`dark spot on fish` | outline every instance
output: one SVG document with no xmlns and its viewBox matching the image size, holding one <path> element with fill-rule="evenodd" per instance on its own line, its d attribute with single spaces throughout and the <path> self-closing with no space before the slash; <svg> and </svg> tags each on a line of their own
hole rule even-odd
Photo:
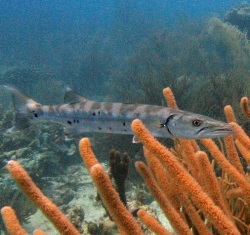
<svg viewBox="0 0 250 235">
<path fill-rule="evenodd" d="M 37 113 L 34 113 L 34 115 L 37 119 L 38 116 Z"/>
<path fill-rule="evenodd" d="M 109 127 L 110 130 L 113 128 Z"/>
<path fill-rule="evenodd" d="M 100 130 L 102 130 L 102 128 L 100 127 L 97 128 Z"/>
<path fill-rule="evenodd" d="M 125 124 L 127 123 L 123 122 L 123 126 L 127 125 Z"/>
<path fill-rule="evenodd" d="M 125 132 L 128 130 L 124 129 L 124 133 Z"/>
<path fill-rule="evenodd" d="M 91 114 L 94 116 L 97 114 L 94 112 Z"/>
<path fill-rule="evenodd" d="M 70 126 L 72 123 L 71 121 L 67 121 L 67 122 Z"/>
<path fill-rule="evenodd" d="M 74 124 L 76 121 L 74 118 L 73 120 Z"/>
<path fill-rule="evenodd" d="M 100 111 L 98 111 L 98 114 L 100 114 Z"/>
<path fill-rule="evenodd" d="M 75 120 L 77 121 L 78 124 L 79 122 L 79 120 Z"/>
</svg>

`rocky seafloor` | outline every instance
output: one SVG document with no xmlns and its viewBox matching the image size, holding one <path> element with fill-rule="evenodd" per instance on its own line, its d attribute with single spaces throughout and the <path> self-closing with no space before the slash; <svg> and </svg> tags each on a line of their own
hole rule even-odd
<svg viewBox="0 0 250 235">
<path fill-rule="evenodd" d="M 81 159 L 78 150 L 78 142 L 81 136 L 76 136 L 72 138 L 68 138 L 65 134 L 63 129 L 60 125 L 44 123 L 38 125 L 32 126 L 25 130 L 13 132 L 9 131 L 13 125 L 14 115 L 13 111 L 5 111 L 1 110 L 0 119 L 0 207 L 8 205 L 14 208 L 21 223 L 30 234 L 35 228 L 41 228 L 50 235 L 59 234 L 50 222 L 45 217 L 26 197 L 19 189 L 10 176 L 5 164 L 10 160 L 17 160 L 27 170 L 34 181 L 38 186 L 63 212 L 73 223 L 82 234 L 100 234 L 98 235 L 118 234 L 117 229 L 114 223 L 109 217 L 97 196 L 97 192 L 90 176 Z M 141 207 L 145 208 L 157 217 L 166 227 L 170 227 L 166 219 L 153 199 L 146 190 L 142 181 L 133 178 L 133 169 L 129 172 L 130 176 L 126 183 L 126 193 L 129 209 L 133 210 Z M 109 172 L 109 159 L 104 157 L 102 160 L 104 166 Z M 0 221 L 0 228 L 1 234 L 7 234 L 2 219 Z M 95 146 L 95 137 L 90 139 Z"/>
</svg>

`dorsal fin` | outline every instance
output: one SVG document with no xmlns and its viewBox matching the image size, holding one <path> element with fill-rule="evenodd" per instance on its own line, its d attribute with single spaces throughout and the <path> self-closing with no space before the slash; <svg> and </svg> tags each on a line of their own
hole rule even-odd
<svg viewBox="0 0 250 235">
<path fill-rule="evenodd" d="M 81 102 L 85 102 L 88 100 L 79 94 L 73 91 L 71 88 L 67 87 L 66 88 L 66 92 L 64 98 L 64 103 L 68 103 Z"/>
</svg>

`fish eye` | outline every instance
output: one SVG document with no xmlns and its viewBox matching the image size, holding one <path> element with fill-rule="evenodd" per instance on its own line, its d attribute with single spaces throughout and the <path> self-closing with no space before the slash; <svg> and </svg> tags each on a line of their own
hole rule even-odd
<svg viewBox="0 0 250 235">
<path fill-rule="evenodd" d="M 192 125 L 196 127 L 200 126 L 202 122 L 201 120 L 197 119 L 196 119 L 192 121 Z"/>
</svg>

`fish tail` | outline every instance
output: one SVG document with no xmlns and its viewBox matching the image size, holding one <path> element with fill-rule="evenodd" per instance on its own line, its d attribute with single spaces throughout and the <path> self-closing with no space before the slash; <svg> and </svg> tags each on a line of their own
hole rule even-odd
<svg viewBox="0 0 250 235">
<path fill-rule="evenodd" d="M 38 103 L 23 93 L 19 90 L 11 86 L 5 85 L 4 87 L 9 91 L 10 91 L 12 97 L 14 109 L 15 109 L 15 126 L 10 129 L 10 131 L 13 131 L 17 129 L 23 129 L 27 128 L 31 125 L 32 121 L 37 114 L 36 113 L 37 108 L 42 106 Z"/>
</svg>

